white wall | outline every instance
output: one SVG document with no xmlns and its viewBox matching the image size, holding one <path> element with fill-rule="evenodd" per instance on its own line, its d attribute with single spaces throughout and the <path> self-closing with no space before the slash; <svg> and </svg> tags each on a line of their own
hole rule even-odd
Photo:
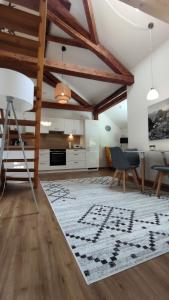
<svg viewBox="0 0 169 300">
<path fill-rule="evenodd" d="M 169 98 L 169 40 L 159 48 L 153 53 L 153 63 L 154 85 L 159 91 L 160 97 L 157 101 L 147 101 L 146 96 L 151 86 L 150 67 L 150 57 L 148 57 L 136 66 L 132 71 L 135 78 L 135 82 L 132 86 L 128 88 L 128 127 L 129 147 L 137 147 L 138 149 L 149 150 L 149 144 L 152 144 L 152 142 L 149 143 L 148 134 L 148 106 L 165 99 Z M 162 162 L 160 155 L 151 152 L 146 154 L 147 156 L 147 173 L 146 171 L 147 178 L 151 178 L 153 174 L 149 171 L 149 167 L 153 164 L 158 162 Z M 160 141 L 153 141 L 153 144 L 155 144 L 157 149 L 169 149 L 169 140 L 162 140 Z"/>
<path fill-rule="evenodd" d="M 48 118 L 57 118 L 74 119 L 78 119 L 76 120 L 85 119 L 92 119 L 92 113 L 90 112 L 85 112 L 73 111 L 65 110 L 47 109 L 42 109 L 41 119 L 43 120 L 44 119 L 46 120 Z"/>
<path fill-rule="evenodd" d="M 110 146 L 110 147 L 114 146 L 118 146 L 120 145 L 121 129 L 104 113 L 103 113 L 99 115 L 99 119 L 100 137 L 100 167 L 104 167 L 107 166 L 107 165 L 105 157 L 105 146 Z M 106 131 L 105 128 L 106 124 L 107 125 L 111 126 L 111 131 Z"/>
</svg>

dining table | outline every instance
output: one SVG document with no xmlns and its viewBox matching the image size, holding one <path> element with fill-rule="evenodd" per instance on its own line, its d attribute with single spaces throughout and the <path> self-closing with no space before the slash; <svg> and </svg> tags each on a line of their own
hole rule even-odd
<svg viewBox="0 0 169 300">
<path fill-rule="evenodd" d="M 140 158 L 140 168 L 141 184 L 141 192 L 144 193 L 145 189 L 145 167 L 146 163 L 145 156 L 146 153 L 155 152 L 161 153 L 162 157 L 162 158 L 164 165 L 168 165 L 168 163 L 167 159 L 166 154 L 169 153 L 169 150 L 156 149 L 146 150 L 133 150 L 135 149 L 127 150 L 126 148 L 125 152 L 134 152 L 139 154 Z"/>
</svg>

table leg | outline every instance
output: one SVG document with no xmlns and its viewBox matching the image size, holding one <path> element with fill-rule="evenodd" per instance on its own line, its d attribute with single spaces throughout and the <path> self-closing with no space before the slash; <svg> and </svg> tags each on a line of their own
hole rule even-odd
<svg viewBox="0 0 169 300">
<path fill-rule="evenodd" d="M 145 190 L 145 159 L 143 156 L 141 159 L 141 190 L 143 194 Z"/>
<path fill-rule="evenodd" d="M 165 153 L 166 152 L 161 152 L 164 164 L 164 165 L 168 165 L 167 159 Z"/>
</svg>

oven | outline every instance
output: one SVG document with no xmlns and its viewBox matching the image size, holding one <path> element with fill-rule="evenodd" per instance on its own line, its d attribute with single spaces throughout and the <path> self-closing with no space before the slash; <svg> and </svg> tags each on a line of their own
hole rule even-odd
<svg viewBox="0 0 169 300">
<path fill-rule="evenodd" d="M 50 166 L 59 166 L 64 165 L 62 166 L 66 165 L 66 149 L 50 149 Z"/>
</svg>

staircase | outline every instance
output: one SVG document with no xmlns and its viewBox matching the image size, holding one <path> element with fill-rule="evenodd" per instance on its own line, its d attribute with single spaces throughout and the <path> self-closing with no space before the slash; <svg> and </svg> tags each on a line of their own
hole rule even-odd
<svg viewBox="0 0 169 300">
<path fill-rule="evenodd" d="M 28 165 L 35 188 L 37 188 L 39 180 L 38 177 L 39 155 L 40 139 L 40 119 L 41 113 L 42 91 L 44 59 L 46 23 L 47 7 L 47 0 L 27 1 L 12 0 L 14 5 L 8 5 L 0 4 L 0 17 L 3 21 L 3 27 L 6 28 L 5 32 L 0 32 L 0 41 L 5 59 L 0 59 L 0 67 L 8 68 L 22 73 L 31 78 L 35 78 L 36 80 L 34 108 L 34 120 L 20 116 L 18 123 L 21 128 L 22 138 L 25 143 L 25 153 L 28 161 Z M 1 181 L 4 181 L 4 174 L 6 174 L 6 179 L 11 181 L 28 181 L 28 177 L 22 151 L 20 146 L 13 146 L 13 140 L 18 139 L 17 131 L 12 127 L 15 126 L 15 122 L 12 118 L 8 121 L 11 127 L 9 134 L 9 147 L 5 148 L 3 159 L 3 168 L 1 171 Z M 0 114 L 0 126 L 3 133 L 4 117 L 4 113 L 1 109 Z M 28 63 L 32 59 L 37 59 L 37 64 Z M 17 63 L 10 58 L 17 58 L 20 63 Z M 0 135 L 0 140 L 2 137 L 2 132 Z M 26 128 L 26 132 L 22 129 Z M 30 128 L 30 133 L 27 129 Z M 12 31 L 15 34 L 11 34 Z M 20 35 L 17 34 L 18 31 Z"/>
</svg>

